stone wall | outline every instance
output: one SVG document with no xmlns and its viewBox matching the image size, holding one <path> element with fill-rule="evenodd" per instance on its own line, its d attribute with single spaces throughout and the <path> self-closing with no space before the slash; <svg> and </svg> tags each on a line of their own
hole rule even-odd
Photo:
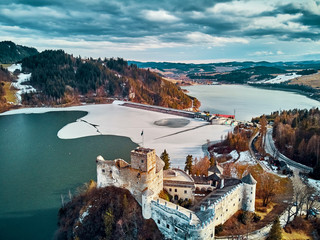
<svg viewBox="0 0 320 240">
<path fill-rule="evenodd" d="M 216 212 L 215 219 L 215 226 L 221 224 L 225 223 L 229 218 L 239 210 L 242 209 L 243 199 L 243 184 L 238 184 L 237 186 L 220 198 L 218 202 L 215 203 L 215 214 Z"/>
<path fill-rule="evenodd" d="M 156 199 L 158 200 L 153 200 L 151 205 L 152 209 L 152 217 L 156 223 L 160 231 L 169 239 L 209 239 L 214 239 L 214 213 L 213 209 L 207 209 L 208 217 L 207 221 L 203 222 L 196 216 L 194 212 L 161 199 Z"/>
<path fill-rule="evenodd" d="M 122 167 L 120 163 L 125 160 L 120 159 L 112 160 L 106 160 L 99 159 L 97 162 L 97 187 L 113 186 L 128 189 L 139 203 L 141 206 L 142 202 L 142 193 L 147 189 L 151 190 L 156 196 L 163 188 L 163 179 L 162 170 L 157 173 L 149 173 L 134 169 L 129 165 Z"/>
</svg>

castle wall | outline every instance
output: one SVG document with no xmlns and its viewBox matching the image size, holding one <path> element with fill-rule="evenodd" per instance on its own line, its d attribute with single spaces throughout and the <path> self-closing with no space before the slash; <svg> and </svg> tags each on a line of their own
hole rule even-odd
<svg viewBox="0 0 320 240">
<path fill-rule="evenodd" d="M 223 197 L 221 197 L 217 203 L 215 205 L 215 214 L 216 212 L 215 219 L 215 226 L 221 224 L 225 223 L 227 220 L 239 210 L 242 209 L 243 199 L 243 191 L 244 187 L 243 184 L 239 184 L 234 188 L 227 194 Z"/>
<path fill-rule="evenodd" d="M 166 201 L 162 199 L 152 200 L 151 206 L 152 208 L 152 218 L 156 223 L 160 231 L 164 234 L 166 238 L 171 239 L 179 240 L 186 239 L 214 239 L 214 212 L 211 208 L 206 211 L 209 213 L 207 221 L 201 222 L 197 216 L 192 211 L 176 205 L 172 203 Z"/>
<path fill-rule="evenodd" d="M 155 174 L 149 174 L 136 169 L 131 168 L 130 165 L 123 167 L 119 167 L 118 162 L 123 160 L 118 159 L 113 161 L 104 161 L 97 160 L 97 187 L 113 186 L 128 189 L 135 198 L 141 206 L 142 202 L 142 192 L 147 189 L 151 190 L 156 196 L 163 188 L 162 170 Z"/>
</svg>

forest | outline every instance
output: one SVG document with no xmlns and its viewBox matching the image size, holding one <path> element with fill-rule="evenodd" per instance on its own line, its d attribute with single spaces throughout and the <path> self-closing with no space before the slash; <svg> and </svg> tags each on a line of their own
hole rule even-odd
<svg viewBox="0 0 320 240">
<path fill-rule="evenodd" d="M 32 73 L 30 84 L 35 87 L 38 91 L 37 93 L 25 94 L 23 97 L 23 103 L 32 105 L 45 102 L 66 103 L 72 99 L 78 99 L 82 96 L 92 96 L 96 99 L 107 98 L 112 98 L 125 99 L 136 102 L 180 109 L 191 107 L 193 99 L 195 107 L 200 107 L 199 101 L 183 93 L 179 87 L 174 84 L 163 79 L 157 74 L 145 69 L 140 69 L 134 64 L 128 65 L 127 61 L 121 58 L 101 59 L 81 59 L 81 57 L 74 57 L 61 50 L 47 50 L 39 54 L 22 59 L 22 65 L 23 71 Z"/>
<path fill-rule="evenodd" d="M 320 116 L 320 112 L 319 108 L 313 108 L 309 110 L 305 109 L 295 109 L 287 111 L 275 112 L 267 116 L 266 115 L 268 122 L 273 121 L 273 137 L 275 140 L 276 145 L 280 152 L 287 156 L 289 158 L 308 166 L 315 167 L 320 164 Z"/>
<path fill-rule="evenodd" d="M 220 82 L 226 83 L 230 83 L 243 84 L 248 82 L 248 81 L 265 79 L 266 78 L 270 78 L 271 74 L 277 74 L 284 73 L 287 71 L 285 70 L 280 68 L 263 66 L 257 66 L 253 67 L 245 68 L 235 70 L 227 73 L 217 74 L 212 75 L 212 74 L 209 75 L 205 73 L 203 74 L 188 74 L 188 77 L 192 79 L 211 79 Z M 254 76 L 254 78 L 251 77 Z"/>
<path fill-rule="evenodd" d="M 38 51 L 34 48 L 27 47 L 19 45 L 17 45 L 14 43 L 10 41 L 3 41 L 1 42 L 0 43 L 0 63 L 6 64 L 7 63 L 14 63 L 20 61 L 24 58 L 29 56 L 38 54 Z"/>
</svg>

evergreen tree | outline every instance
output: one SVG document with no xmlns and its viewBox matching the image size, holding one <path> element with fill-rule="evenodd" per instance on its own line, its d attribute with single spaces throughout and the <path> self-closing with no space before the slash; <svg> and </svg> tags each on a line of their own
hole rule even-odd
<svg viewBox="0 0 320 240">
<path fill-rule="evenodd" d="M 277 217 L 274 221 L 269 233 L 269 237 L 268 235 L 267 240 L 281 240 L 282 238 L 281 226 L 280 225 L 279 217 Z"/>
<path fill-rule="evenodd" d="M 193 159 L 192 155 L 188 155 L 186 158 L 185 166 L 184 171 L 188 172 L 188 174 L 191 174 L 192 173 Z"/>
<path fill-rule="evenodd" d="M 105 231 L 106 239 L 111 239 L 112 235 L 114 221 L 114 217 L 112 209 L 109 208 L 108 211 L 105 212 L 104 217 Z"/>
<path fill-rule="evenodd" d="M 164 170 L 166 170 L 170 168 L 170 158 L 166 150 L 166 148 L 161 155 L 160 158 L 164 161 L 165 165 L 163 169 Z"/>
</svg>

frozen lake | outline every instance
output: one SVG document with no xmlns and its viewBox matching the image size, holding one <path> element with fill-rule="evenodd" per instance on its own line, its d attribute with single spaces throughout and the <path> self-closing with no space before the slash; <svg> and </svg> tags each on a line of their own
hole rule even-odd
<svg viewBox="0 0 320 240">
<path fill-rule="evenodd" d="M 273 90 L 262 89 L 244 85 L 198 85 L 194 86 L 182 87 L 189 91 L 189 95 L 196 97 L 201 101 L 201 110 L 206 111 L 210 111 L 210 113 L 231 114 L 235 114 L 237 120 L 251 120 L 252 117 L 256 117 L 265 114 L 280 110 L 287 110 L 297 108 L 302 109 L 306 108 L 309 109 L 313 107 L 320 107 L 320 102 L 299 94 L 293 92 Z"/>
</svg>

